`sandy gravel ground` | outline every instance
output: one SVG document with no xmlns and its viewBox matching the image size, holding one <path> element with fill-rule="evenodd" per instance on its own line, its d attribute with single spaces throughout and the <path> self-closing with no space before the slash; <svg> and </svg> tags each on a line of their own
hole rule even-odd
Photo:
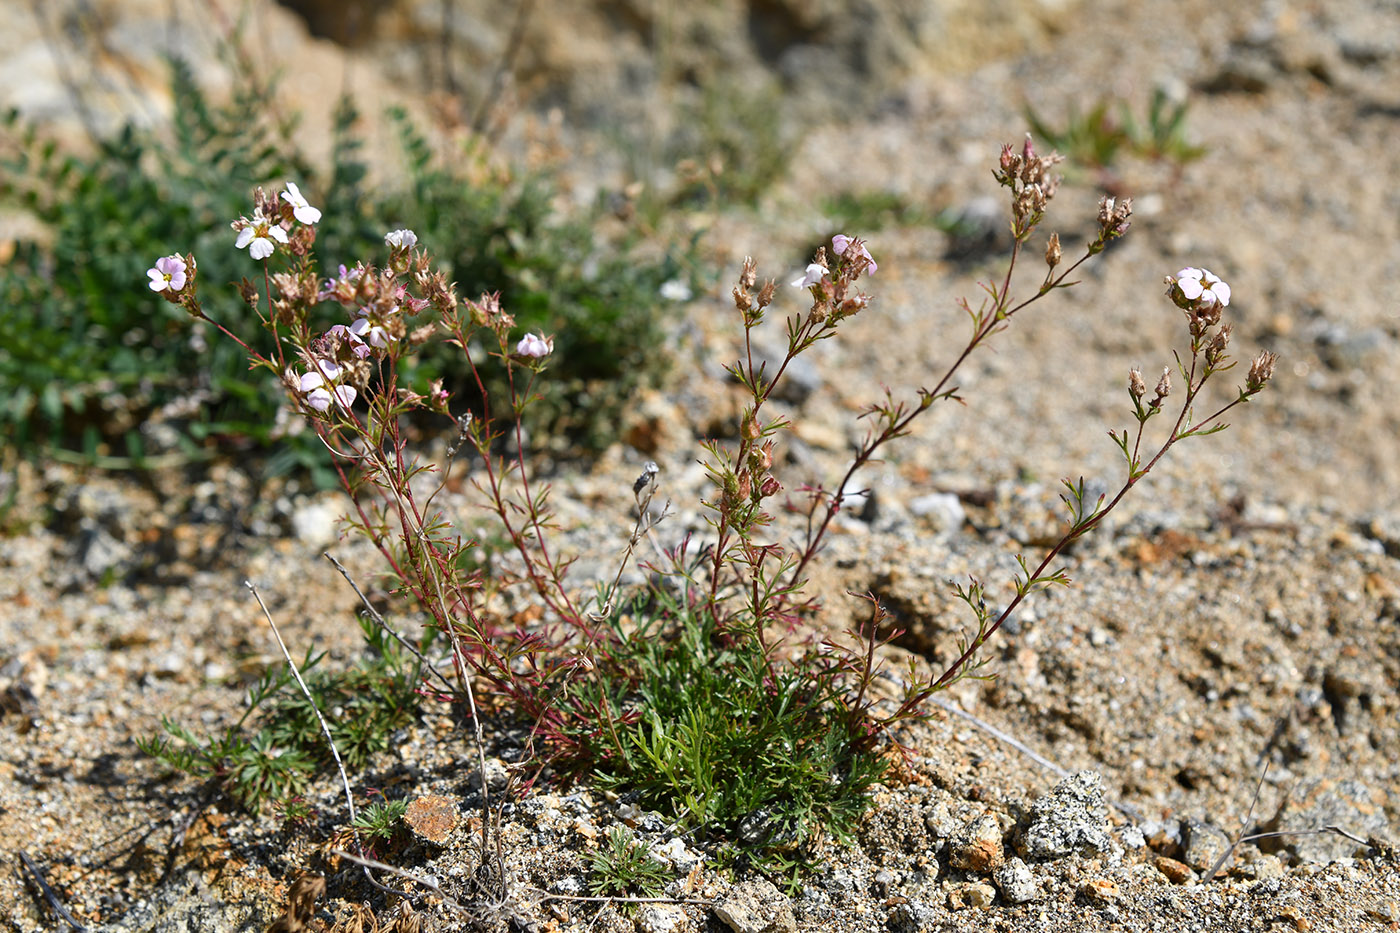
<svg viewBox="0 0 1400 933">
<path fill-rule="evenodd" d="M 793 897 L 712 871 L 696 849 L 674 849 L 679 902 L 623 911 L 544 897 L 578 891 L 586 854 L 618 816 L 617 804 L 586 788 L 548 788 L 510 808 L 504 841 L 517 887 L 490 922 L 530 930 L 1383 930 L 1400 928 L 1400 871 L 1387 844 L 1400 824 L 1400 438 L 1400 160 L 1400 8 L 1368 3 L 1184 3 L 1095 3 L 1035 51 L 962 74 L 914 78 L 848 127 L 813 126 L 760 211 L 717 218 L 707 243 L 723 269 L 752 253 L 763 275 L 787 281 L 828 226 L 812 193 L 835 185 L 900 192 L 912 204 L 984 213 L 996 147 L 1023 132 L 1022 100 L 1055 116 L 1107 93 L 1141 104 L 1158 84 L 1189 91 L 1191 133 L 1208 153 L 1183 171 L 1126 159 L 1110 182 L 1139 205 L 1132 233 L 1085 273 L 1083 284 L 1031 311 L 963 370 L 964 405 L 938 408 L 862 484 L 876 490 L 867 510 L 843 522 L 814 582 L 829 610 L 817 624 L 839 631 L 854 609 L 844 590 L 876 592 L 908 630 L 899 649 L 945 663 L 964 623 L 947 581 L 973 573 L 1004 585 L 1018 551 L 1034 552 L 1056 528 L 1058 478 L 1073 475 L 1116 490 L 1122 466 L 1105 430 L 1129 423 L 1124 382 L 1132 365 L 1154 374 L 1185 341 L 1181 315 L 1162 296 L 1162 275 L 1201 264 L 1229 280 L 1238 354 L 1269 348 L 1282 356 L 1275 384 L 1222 435 L 1183 445 L 1067 563 L 1076 586 L 1037 597 L 993 643 L 995 682 L 963 684 L 907 739 L 917 752 L 909 771 L 876 794 L 858 848 L 820 851 L 821 867 Z M 16 853 L 23 847 L 73 916 L 91 929 L 260 930 L 285 907 L 289 883 L 307 868 L 326 870 L 323 842 L 217 806 L 197 814 L 194 791 L 133 747 L 167 715 L 206 729 L 233 719 L 248 679 L 276 657 L 242 580 L 256 579 L 293 642 L 346 658 L 356 645 L 355 596 L 319 558 L 340 500 L 285 486 L 257 487 L 255 472 L 225 463 L 198 477 L 172 472 L 140 482 L 49 465 L 19 470 L 21 510 L 0 547 L 0 829 L 9 870 L 0 877 L 0 921 L 25 932 L 58 926 Z M 876 303 L 812 356 L 816 371 L 799 400 L 783 403 L 800 428 L 783 450 L 786 484 L 834 479 L 857 428 L 852 417 L 883 385 L 908 393 L 959 351 L 966 325 L 953 301 L 999 269 L 995 250 L 967 250 L 936 230 L 894 227 L 870 233 Z M 714 375 L 736 349 L 726 280 L 677 315 L 685 367 L 618 434 L 648 441 L 645 453 L 619 443 L 594 463 L 570 465 L 554 477 L 568 545 L 584 554 L 579 583 L 606 567 L 626 528 L 629 486 L 643 459 L 655 459 L 679 512 L 659 530 L 671 541 L 698 524 L 698 439 L 730 423 L 739 398 Z M 474 867 L 469 745 L 447 718 L 429 715 L 356 781 L 447 807 L 458 826 L 438 844 L 421 831 L 396 859 L 461 893 Z M 387 929 L 463 927 L 440 899 L 391 904 L 341 865 L 315 923 L 352 930 L 354 904 L 367 903 Z M 1069 253 L 1092 232 L 1097 178 L 1080 176 L 1061 188 L 1051 218 Z M 1251 826 L 1257 831 L 1347 829 L 1243 844 L 1214 881 L 1200 880 L 1248 812 L 1266 762 Z M 1036 846 L 1058 813 L 1079 833 L 1062 853 Z M 367 577 L 375 557 L 358 543 L 334 543 L 336 554 Z M 490 754 L 508 761 L 519 742 L 500 724 Z M 326 780 L 314 796 L 333 823 L 337 788 Z M 643 819 L 638 831 L 661 847 L 670 837 Z M 732 919 L 747 896 L 758 919 Z"/>
</svg>

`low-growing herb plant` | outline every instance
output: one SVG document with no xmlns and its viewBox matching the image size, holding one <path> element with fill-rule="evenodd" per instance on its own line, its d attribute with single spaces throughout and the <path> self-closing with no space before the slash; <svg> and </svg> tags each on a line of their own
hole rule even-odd
<svg viewBox="0 0 1400 933">
<path fill-rule="evenodd" d="M 753 344 L 780 292 L 746 259 L 732 295 L 743 339 L 741 357 L 727 368 L 747 395 L 734 446 L 705 441 L 707 540 L 679 540 L 641 594 L 618 593 L 621 570 L 586 598 L 565 579 L 571 559 L 552 545 L 551 491 L 532 468 L 532 453 L 545 442 L 522 427 L 562 343 L 546 333 L 525 331 L 495 293 L 463 302 L 412 230 L 391 230 L 382 252 L 326 278 L 314 260 L 319 214 L 290 182 L 278 193 L 257 192 L 251 213 L 233 222 L 237 245 L 263 266 L 258 282 L 245 281 L 240 291 L 264 333 L 240 334 L 211 316 L 200 299 L 194 255 L 164 257 L 149 271 L 153 290 L 243 347 L 254 370 L 275 378 L 333 456 L 353 508 L 348 522 L 371 540 L 450 650 L 452 684 L 483 746 L 477 690 L 491 689 L 532 726 L 534 762 L 631 790 L 697 840 L 725 846 L 740 859 L 792 875 L 818 835 L 848 836 L 871 788 L 899 755 L 893 727 L 926 715 L 929 697 L 963 678 L 981 676 L 985 644 L 1028 595 L 1068 580 L 1057 560 L 1068 546 L 1100 523 L 1179 441 L 1223 431 L 1225 415 L 1261 391 L 1273 375 L 1274 354 L 1259 353 L 1235 394 L 1207 405 L 1205 384 L 1230 368 L 1229 286 L 1206 270 L 1188 267 L 1167 278 L 1169 300 L 1184 313 L 1189 342 L 1150 390 L 1138 369 L 1129 373 L 1127 388 L 1134 427 L 1110 432 L 1125 458 L 1125 478 L 1116 493 L 1089 500 L 1084 481 L 1065 481 L 1068 524 L 1061 538 L 1038 557 L 1023 558 L 999 613 L 987 584 L 974 578 L 956 586 L 973 620 L 950 665 L 928 672 L 911 663 L 893 700 L 873 689 L 890 626 L 877 599 L 847 639 L 795 646 L 783 641 L 794 619 L 820 611 L 804 586 L 833 522 L 853 494 L 853 478 L 937 402 L 960 399 L 956 376 L 966 360 L 1041 300 L 1075 284 L 1076 271 L 1129 229 L 1131 201 L 1105 197 L 1099 204 L 1096 233 L 1069 261 L 1055 232 L 1044 240 L 1041 271 L 1022 298 L 1017 276 L 1057 189 L 1057 155 L 1039 156 L 1028 138 L 1022 148 L 1003 147 L 993 175 L 1008 192 L 1013 243 L 1003 276 L 984 284 L 980 303 L 961 302 L 970 323 L 965 345 L 949 366 L 903 398 L 890 388 L 863 412 L 867 430 L 846 471 L 830 485 L 787 480 L 777 455 L 791 425 L 768 404 L 795 360 L 872 305 L 863 289 L 879 269 L 863 239 L 838 233 L 791 285 L 807 303 L 786 318 L 786 350 L 777 361 L 761 362 Z M 524 586 L 544 612 L 539 624 L 503 626 L 487 605 L 483 565 L 466 557 L 476 545 L 437 498 L 463 447 L 472 454 L 470 479 L 517 560 L 491 568 L 494 592 Z M 460 353 L 478 389 L 466 403 L 437 382 L 416 385 L 405 373 L 408 359 L 436 340 Z M 437 415 L 456 432 L 446 463 L 428 463 L 409 445 L 406 418 Z M 633 486 L 639 515 L 623 561 L 662 518 L 650 507 L 660 479 L 650 464 Z M 770 508 L 777 504 L 805 515 L 806 535 L 792 544 L 776 540 Z M 501 369 L 504 398 L 495 398 L 480 365 L 489 358 Z M 215 748 L 199 746 L 184 763 L 211 769 Z"/>
<path fill-rule="evenodd" d="M 387 843 L 392 841 L 401 826 L 401 822 L 407 811 L 408 801 L 402 798 L 391 800 L 381 797 L 360 810 L 352 824 L 367 839 Z"/>
<path fill-rule="evenodd" d="M 666 885 L 673 878 L 673 872 L 651 855 L 645 846 L 638 842 L 630 829 L 625 826 L 615 826 L 607 834 L 606 841 L 591 858 L 588 888 L 593 896 L 628 896 L 657 897 L 662 894 Z"/>
<path fill-rule="evenodd" d="M 269 669 L 249 688 L 244 714 L 220 735 L 202 738 L 169 717 L 162 720 L 166 735 L 137 741 L 141 750 L 178 770 L 212 783 L 243 807 L 257 811 L 266 803 L 283 804 L 304 792 L 315 775 L 329 769 L 332 763 L 312 703 L 326 715 L 339 752 L 349 768 L 362 768 L 374 753 L 385 750 L 393 733 L 415 721 L 421 710 L 422 663 L 394 644 L 376 624 L 363 619 L 367 656 L 341 671 L 333 672 L 319 666 L 325 655 L 307 655 L 300 665 L 312 697 L 308 698 L 292 686 L 292 674 L 286 667 Z"/>
</svg>

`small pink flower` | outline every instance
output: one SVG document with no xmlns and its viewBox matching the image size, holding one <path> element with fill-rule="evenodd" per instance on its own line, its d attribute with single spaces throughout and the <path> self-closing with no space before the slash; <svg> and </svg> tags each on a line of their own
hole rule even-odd
<svg viewBox="0 0 1400 933">
<path fill-rule="evenodd" d="M 829 274 L 829 270 L 823 264 L 814 262 L 808 265 L 803 276 L 791 282 L 791 287 L 802 288 L 808 288 L 820 283 L 825 276 Z"/>
<path fill-rule="evenodd" d="M 167 289 L 173 293 L 181 291 L 187 283 L 186 264 L 182 257 L 175 255 L 170 255 L 157 260 L 154 267 L 149 269 L 147 273 L 151 281 L 148 283 L 151 290 L 159 292 Z"/>
<path fill-rule="evenodd" d="M 874 274 L 879 268 L 863 242 L 857 239 L 840 234 L 836 234 L 832 239 L 833 252 L 838 256 L 843 256 L 850 247 L 854 244 L 858 247 L 853 255 L 863 257 L 868 261 L 864 270 L 866 274 Z"/>
<path fill-rule="evenodd" d="M 293 214 L 297 221 L 309 225 L 315 224 L 323 217 L 320 210 L 310 205 L 295 183 L 288 182 L 281 197 L 293 208 Z"/>
<path fill-rule="evenodd" d="M 358 283 L 363 276 L 364 270 L 363 266 L 358 264 L 352 269 L 348 270 L 344 264 L 340 264 L 338 268 L 338 277 L 327 280 L 325 286 L 317 295 L 317 302 L 332 299 L 345 304 L 350 304 L 354 302 Z"/>
<path fill-rule="evenodd" d="M 516 353 L 521 356 L 540 359 L 550 354 L 553 349 L 553 337 L 546 338 L 542 335 L 527 334 L 517 344 Z"/>
<path fill-rule="evenodd" d="M 274 224 L 259 211 L 255 211 L 252 221 L 242 218 L 232 224 L 239 231 L 235 244 L 237 248 L 249 248 L 249 253 L 255 260 L 262 260 L 272 255 L 276 248 L 277 243 L 288 244 L 288 236 L 279 224 Z"/>
</svg>

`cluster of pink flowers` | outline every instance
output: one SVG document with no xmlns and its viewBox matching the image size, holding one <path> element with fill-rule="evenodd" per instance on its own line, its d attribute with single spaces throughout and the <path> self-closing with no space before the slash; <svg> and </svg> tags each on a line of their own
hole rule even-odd
<svg viewBox="0 0 1400 933">
<path fill-rule="evenodd" d="M 306 353 L 304 374 L 289 368 L 284 375 L 286 383 L 312 411 L 327 412 L 333 404 L 348 412 L 358 396 L 357 388 L 343 382 L 350 374 L 346 364 L 331 358 L 335 347 L 348 348 L 355 357 L 364 361 L 376 350 L 386 350 L 398 339 L 394 331 L 403 332 L 390 319 L 404 308 L 414 314 L 424 309 L 430 301 L 410 296 L 401 284 L 388 309 L 360 306 L 352 323 L 335 325 L 312 345 L 321 349 Z M 232 223 L 236 248 L 246 249 L 255 260 L 268 259 L 281 246 L 290 244 L 294 222 L 309 226 L 319 222 L 323 213 L 309 203 L 296 184 L 288 181 L 281 193 L 267 197 L 258 189 L 252 218 L 242 217 Z M 160 257 L 147 272 L 150 288 L 177 304 L 191 298 L 181 294 L 194 279 L 193 259 L 174 255 Z M 344 264 L 315 296 L 317 302 L 334 301 L 354 307 L 364 300 L 363 279 L 369 270 L 361 263 L 348 270 Z M 539 361 L 553 352 L 553 337 L 529 333 L 516 344 L 516 356 Z M 402 258 L 417 245 L 417 235 L 410 229 L 389 230 L 384 239 L 396 258 Z M 432 398 L 434 404 L 446 404 L 447 393 L 435 382 Z"/>
<path fill-rule="evenodd" d="M 863 241 L 840 233 L 832 237 L 832 251 L 838 257 L 842 257 L 849 261 L 864 259 L 865 263 L 863 270 L 864 274 L 873 275 L 879 268 Z M 806 267 L 803 275 L 789 283 L 796 288 L 810 288 L 820 284 L 824 278 L 830 275 L 830 271 L 826 265 L 821 262 L 813 262 Z"/>
<path fill-rule="evenodd" d="M 329 408 L 333 401 L 347 411 L 357 398 L 358 392 L 353 386 L 336 384 L 345 374 L 344 368 L 332 360 L 313 358 L 306 373 L 299 376 L 289 369 L 286 376 L 288 382 L 295 385 L 304 398 L 306 404 L 317 411 L 324 412 Z"/>
<path fill-rule="evenodd" d="M 372 323 L 365 309 L 361 309 L 360 314 L 351 325 L 338 324 L 332 327 L 328 333 L 339 337 L 350 345 L 353 353 L 361 359 L 368 358 L 372 351 L 371 348 L 384 349 L 396 338 L 381 325 Z M 396 307 L 388 313 L 397 312 Z"/>
</svg>

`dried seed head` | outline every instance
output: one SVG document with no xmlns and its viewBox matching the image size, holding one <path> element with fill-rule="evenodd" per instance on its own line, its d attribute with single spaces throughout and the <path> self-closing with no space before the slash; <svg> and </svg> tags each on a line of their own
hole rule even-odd
<svg viewBox="0 0 1400 933">
<path fill-rule="evenodd" d="M 1227 349 L 1233 327 L 1234 326 L 1228 323 L 1221 326 L 1212 339 L 1206 350 L 1205 357 L 1207 365 L 1213 368 L 1221 359 Z"/>
<path fill-rule="evenodd" d="M 1194 337 L 1200 337 L 1211 327 L 1220 321 L 1223 311 L 1220 304 L 1203 304 L 1197 303 L 1186 311 L 1189 321 L 1190 331 Z"/>
<path fill-rule="evenodd" d="M 760 290 L 757 301 L 760 307 L 766 307 L 772 302 L 776 285 L 774 280 L 769 279 Z"/>
<path fill-rule="evenodd" d="M 251 307 L 257 306 L 259 299 L 259 294 L 255 285 L 245 277 L 239 284 L 238 289 L 241 298 L 245 303 Z"/>
<path fill-rule="evenodd" d="M 756 262 L 752 257 L 746 256 L 742 266 L 740 280 L 740 286 L 746 290 L 752 288 L 756 283 Z"/>
<path fill-rule="evenodd" d="M 1151 403 L 1153 409 L 1160 407 L 1162 401 L 1169 396 L 1172 389 L 1170 368 L 1165 366 L 1155 389 L 1155 396 Z"/>
<path fill-rule="evenodd" d="M 1100 230 L 1100 241 L 1104 242 L 1121 236 L 1126 233 L 1130 225 L 1129 220 L 1132 213 L 1132 199 L 1127 197 L 1119 199 L 1107 196 L 1100 200 L 1098 219 Z"/>
<path fill-rule="evenodd" d="M 1010 145 L 1003 145 L 994 175 L 999 183 L 1011 189 L 1013 213 L 1019 226 L 1027 227 L 1036 222 L 1057 190 L 1060 180 L 1049 172 L 1051 167 L 1064 159 L 1057 152 L 1045 157 L 1037 156 L 1029 134 L 1018 154 Z"/>
<path fill-rule="evenodd" d="M 1062 261 L 1062 250 L 1058 233 L 1054 232 L 1050 236 L 1045 253 L 1045 260 L 1049 268 L 1053 269 Z"/>
<path fill-rule="evenodd" d="M 1278 355 L 1269 351 L 1261 351 L 1257 357 L 1252 361 L 1246 382 L 1246 390 L 1249 394 L 1253 394 L 1261 390 L 1272 378 Z"/>
<path fill-rule="evenodd" d="M 1129 384 L 1130 394 L 1134 400 L 1140 400 L 1146 391 L 1145 381 L 1140 370 L 1134 368 L 1130 370 L 1129 379 Z"/>
</svg>

